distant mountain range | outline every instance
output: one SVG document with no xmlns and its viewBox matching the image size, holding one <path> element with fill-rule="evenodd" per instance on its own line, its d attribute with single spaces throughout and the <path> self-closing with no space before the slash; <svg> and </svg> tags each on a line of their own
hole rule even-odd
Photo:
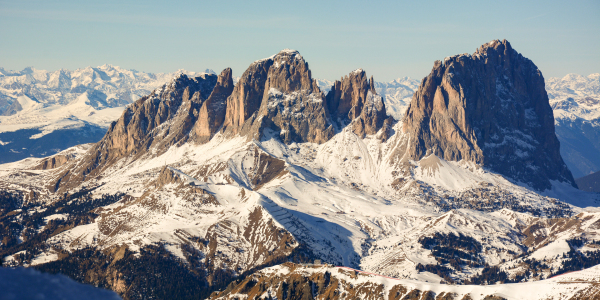
<svg viewBox="0 0 600 300">
<path fill-rule="evenodd" d="M 596 73 L 586 77 L 575 74 L 569 74 L 562 78 L 551 78 L 547 80 L 546 87 L 555 118 L 556 133 L 561 143 L 561 154 L 570 169 L 575 177 L 581 177 L 600 170 L 600 74 Z"/>
<path fill-rule="evenodd" d="M 89 67 L 72 71 L 63 69 L 51 72 L 29 68 L 17 72 L 0 69 L 0 163 L 10 162 L 33 156 L 40 157 L 53 154 L 78 144 L 97 142 L 106 132 L 107 127 L 120 116 L 125 106 L 129 104 L 169 81 L 180 73 L 195 76 L 201 74 L 182 70 L 171 73 L 163 73 L 155 74 L 123 69 L 117 66 L 105 65 L 95 68 Z M 214 73 L 211 69 L 204 72 Z"/>
</svg>

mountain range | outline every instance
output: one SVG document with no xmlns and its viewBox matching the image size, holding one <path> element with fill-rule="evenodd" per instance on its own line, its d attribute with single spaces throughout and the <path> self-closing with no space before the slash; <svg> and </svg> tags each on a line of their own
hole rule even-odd
<svg viewBox="0 0 600 300">
<path fill-rule="evenodd" d="M 1 163 L 16 161 L 28 157 L 41 157 L 59 152 L 74 145 L 99 141 L 104 134 L 110 123 L 118 118 L 125 106 L 172 79 L 177 74 L 183 73 L 192 76 L 201 74 L 183 70 L 170 73 L 155 74 L 123 69 L 117 66 L 104 65 L 96 68 L 89 67 L 73 71 L 61 70 L 50 72 L 28 68 L 17 72 L 0 69 L 0 115 L 0 143 Z M 600 138 L 598 134 L 600 111 L 600 78 L 597 73 L 585 77 L 575 74 L 570 74 L 562 78 L 548 78 L 545 86 L 554 113 L 556 133 L 561 145 L 560 154 L 576 179 L 600 170 Z M 420 82 L 407 76 L 388 82 L 374 82 L 375 89 L 387 105 L 386 113 L 397 120 L 401 119 Z M 331 88 L 333 81 L 317 79 L 317 85 L 326 94 Z M 213 70 L 207 69 L 204 73 L 215 74 Z M 238 77 L 233 76 L 233 82 L 237 83 Z"/>
<path fill-rule="evenodd" d="M 220 73 L 180 74 L 125 107 L 98 142 L 76 146 L 47 157 L 27 159 L 0 165 L 1 229 L 3 238 L 0 253 L 4 266 L 28 266 L 113 290 L 126 299 L 158 298 L 271 299 L 518 299 L 522 292 L 536 299 L 551 297 L 569 299 L 598 297 L 597 266 L 600 262 L 600 194 L 577 190 L 574 177 L 563 159 L 546 82 L 536 65 L 512 48 L 507 40 L 494 40 L 479 47 L 474 54 L 455 55 L 434 63 L 430 74 L 416 85 L 408 78 L 381 85 L 360 68 L 332 82 L 314 79 L 308 64 L 298 51 L 286 49 L 270 57 L 253 62 L 237 81 L 228 67 Z"/>
</svg>

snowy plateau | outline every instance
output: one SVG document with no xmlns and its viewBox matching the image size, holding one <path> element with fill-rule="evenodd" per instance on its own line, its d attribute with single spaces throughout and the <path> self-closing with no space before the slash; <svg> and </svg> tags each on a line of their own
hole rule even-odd
<svg viewBox="0 0 600 300">
<path fill-rule="evenodd" d="M 292 49 L 253 63 L 241 77 L 233 79 L 227 69 L 217 76 L 214 72 L 153 75 L 108 66 L 50 73 L 29 69 L 16 73 L 0 69 L 5 116 L 0 117 L 2 134 L 35 128 L 29 139 L 37 139 L 63 128 L 80 128 L 83 123 L 104 128 L 97 141 L 61 149 L 43 157 L 31 157 L 0 165 L 0 258 L 4 267 L 25 266 L 52 273 L 61 273 L 78 281 L 115 291 L 125 299 L 166 298 L 257 299 L 597 299 L 600 295 L 600 194 L 578 190 L 569 181 L 550 180 L 552 188 L 542 190 L 491 169 L 478 161 L 444 159 L 429 151 L 417 160 L 409 158 L 411 136 L 404 121 L 409 105 L 415 109 L 413 94 L 426 94 L 423 84 L 407 77 L 384 83 L 369 80 L 361 69 L 337 81 L 313 80 L 303 57 Z M 561 130 L 567 120 L 595 128 L 600 112 L 597 74 L 586 77 L 574 75 L 546 80 L 546 106 L 554 111 L 556 131 L 562 145 Z M 485 64 L 481 54 L 454 56 L 454 60 Z M 510 95 L 514 82 L 508 80 L 490 85 Z M 494 51 L 508 42 L 494 41 L 482 46 L 483 51 Z M 2 148 L 14 142 L 0 135 Z M 582 157 L 600 148 L 581 150 Z M 569 168 L 578 163 L 564 159 Z M 436 65 L 449 67 L 450 60 Z M 72 90 L 83 85 L 81 94 Z M 578 134 L 576 127 L 567 134 Z"/>
</svg>

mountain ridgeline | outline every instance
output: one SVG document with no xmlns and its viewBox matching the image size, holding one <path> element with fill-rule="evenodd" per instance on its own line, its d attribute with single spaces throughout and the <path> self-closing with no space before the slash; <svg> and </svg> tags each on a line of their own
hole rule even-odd
<svg viewBox="0 0 600 300">
<path fill-rule="evenodd" d="M 287 49 L 269 58 L 254 62 L 244 73 L 237 84 L 233 86 L 231 69 L 227 68 L 219 76 L 207 74 L 194 78 L 189 78 L 183 74 L 129 106 L 118 120 L 112 124 L 103 139 L 87 153 L 83 164 L 78 164 L 76 168 L 65 171 L 48 187 L 54 191 L 65 191 L 100 173 L 121 158 L 131 155 L 138 157 L 147 153 L 150 148 L 158 149 L 160 155 L 172 145 L 190 142 L 201 144 L 208 142 L 220 129 L 225 136 L 243 135 L 251 139 L 260 139 L 267 128 L 274 130 L 285 144 L 308 142 L 323 143 L 332 138 L 335 132 L 334 126 L 339 127 L 352 123 L 353 129 L 358 135 L 375 134 L 384 124 L 384 120 L 391 124 L 392 118 L 387 119 L 383 99 L 375 93 L 373 78 L 367 79 L 366 73 L 360 69 L 337 81 L 327 97 L 319 88 L 302 56 L 296 51 Z"/>
<path fill-rule="evenodd" d="M 358 69 L 334 83 L 327 96 L 320 90 L 305 60 L 298 51 L 286 49 L 271 57 L 254 62 L 244 73 L 237 84 L 233 85 L 231 68 L 225 69 L 219 76 L 207 74 L 192 79 L 183 74 L 129 106 L 118 121 L 112 124 L 103 139 L 88 152 L 83 162 L 60 175 L 49 188 L 54 191 L 65 191 L 100 173 L 121 158 L 131 155 L 138 157 L 145 154 L 158 155 L 167 151 L 170 146 L 188 142 L 200 144 L 208 143 L 219 130 L 227 137 L 238 135 L 260 140 L 268 129 L 277 133 L 285 144 L 308 142 L 321 144 L 331 139 L 335 133 L 347 126 L 361 138 L 382 132 L 376 136 L 383 141 L 389 138 L 394 119 L 387 116 L 384 101 L 375 91 L 373 78 L 368 78 L 364 70 Z M 495 40 L 482 46 L 472 55 L 458 55 L 435 62 L 433 70 L 420 84 L 403 119 L 402 129 L 408 136 L 402 158 L 417 161 L 431 154 L 449 161 L 466 160 L 488 168 L 515 181 L 524 183 L 538 190 L 550 189 L 552 180 L 566 182 L 575 186 L 574 178 L 560 156 L 559 143 L 554 132 L 553 117 L 541 72 L 531 61 L 515 51 L 507 41 Z"/>
</svg>

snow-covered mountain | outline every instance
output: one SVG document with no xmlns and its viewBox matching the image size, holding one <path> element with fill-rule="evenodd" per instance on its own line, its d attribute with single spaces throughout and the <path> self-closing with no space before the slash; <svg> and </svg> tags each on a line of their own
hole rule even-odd
<svg viewBox="0 0 600 300">
<path fill-rule="evenodd" d="M 408 77 L 401 77 L 403 78 L 398 78 L 389 82 L 381 82 L 375 81 L 374 87 L 378 94 L 383 97 L 387 110 L 387 114 L 398 120 L 402 118 L 405 111 L 419 85 L 419 81 Z M 317 79 L 317 83 L 321 90 L 326 93 L 330 91 L 335 81 L 331 81 L 322 79 Z"/>
<path fill-rule="evenodd" d="M 486 299 L 527 300 L 562 299 L 594 299 L 598 294 L 598 289 L 600 266 L 596 266 L 591 268 L 536 282 L 505 284 L 479 285 L 452 285 L 438 284 L 425 281 L 417 281 L 397 279 L 343 267 L 336 267 L 329 265 L 299 265 L 291 263 L 284 264 L 264 269 L 234 284 L 224 291 L 213 294 L 210 298 L 214 300 L 239 299 L 286 299 L 363 299 L 367 300 L 386 299 L 392 300 L 409 299 L 471 299 L 475 300 Z"/>
<path fill-rule="evenodd" d="M 404 113 L 410 102 L 414 93 L 419 88 L 419 81 L 408 77 L 402 77 L 389 82 L 376 82 L 375 87 L 377 91 L 385 100 L 388 115 L 392 116 L 399 121 L 403 117 Z"/>
<path fill-rule="evenodd" d="M 245 298 L 254 288 L 273 281 L 272 294 L 293 286 L 311 291 L 312 298 L 323 294 L 329 284 L 307 283 L 312 276 L 374 289 L 373 295 L 394 290 L 392 299 L 429 291 L 437 298 L 443 292 L 470 293 L 473 299 L 508 291 L 509 286 L 484 287 L 450 285 L 520 282 L 534 288 L 552 286 L 554 282 L 532 282 L 600 264 L 600 195 L 574 189 L 573 178 L 560 157 L 555 135 L 537 133 L 554 131 L 554 120 L 541 75 L 532 61 L 525 59 L 504 40 L 484 44 L 472 55 L 457 55 L 435 63 L 430 75 L 418 86 L 402 121 L 389 116 L 389 104 L 376 89 L 376 81 L 360 68 L 332 83 L 327 93 L 322 92 L 299 51 L 287 49 L 251 64 L 235 85 L 231 70 L 192 77 L 181 75 L 130 104 L 98 143 L 73 147 L 55 155 L 0 165 L 1 257 L 5 266 L 23 265 L 53 272 L 62 272 L 78 280 L 111 289 L 128 299 L 172 293 L 208 297 L 215 289 L 224 291 L 213 296 Z M 336 268 L 302 268 L 293 276 L 295 265 L 280 265 L 287 261 L 303 263 L 316 260 L 402 279 L 397 285 L 349 272 L 350 280 Z M 600 291 L 587 289 L 595 283 L 578 283 L 567 290 L 597 295 Z M 491 116 L 485 120 L 473 114 L 478 112 Z M 252 277 L 245 276 L 275 264 Z M 257 281 L 234 282 L 239 277 Z M 567 289 L 555 288 L 555 293 L 566 293 Z"/>
<path fill-rule="evenodd" d="M 561 143 L 561 154 L 575 177 L 581 177 L 600 170 L 600 74 L 596 73 L 586 77 L 575 74 L 569 74 L 562 78 L 551 78 L 546 81 L 546 88 L 554 112 L 556 133 Z"/>
<path fill-rule="evenodd" d="M 46 105 L 71 103 L 81 95 L 87 92 L 89 100 L 89 105 L 97 109 L 123 106 L 132 102 L 143 96 L 148 94 L 154 89 L 170 80 L 176 75 L 182 73 L 193 76 L 197 73 L 181 70 L 171 73 L 147 73 L 134 70 L 129 70 L 116 66 L 106 64 L 98 67 L 88 67 L 72 71 L 63 69 L 52 72 L 29 67 L 19 71 L 7 71 L 0 67 L 0 97 L 6 102 L 0 109 L 0 113 L 11 115 L 18 111 L 18 105 L 13 109 L 9 109 L 12 103 L 20 96 L 26 96 L 38 103 Z M 204 73 L 214 73 L 214 71 L 207 69 Z"/>
<path fill-rule="evenodd" d="M 117 66 L 104 65 L 96 68 L 89 67 L 72 71 L 62 69 L 54 72 L 29 68 L 17 72 L 0 69 L 0 146 L 1 162 L 10 162 L 32 156 L 39 157 L 53 154 L 78 144 L 96 142 L 104 135 L 108 126 L 120 116 L 125 106 L 129 104 L 169 81 L 175 76 L 182 73 L 193 76 L 201 74 L 182 70 L 171 73 L 155 74 L 123 69 Z M 208 69 L 203 73 L 215 73 Z"/>
</svg>

